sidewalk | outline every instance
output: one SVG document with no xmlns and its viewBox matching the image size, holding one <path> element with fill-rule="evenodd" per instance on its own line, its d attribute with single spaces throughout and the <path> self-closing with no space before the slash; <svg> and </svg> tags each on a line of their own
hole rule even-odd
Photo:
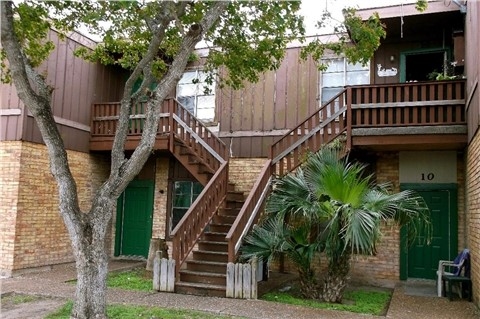
<svg viewBox="0 0 480 319">
<path fill-rule="evenodd" d="M 116 289 L 109 289 L 107 293 L 108 303 L 119 303 L 204 311 L 220 314 L 252 318 L 264 319 L 289 318 L 295 319 L 306 318 L 337 318 L 341 319 L 370 318 L 383 318 L 378 316 L 354 314 L 348 312 L 313 309 L 258 300 L 241 300 L 225 298 L 204 297 L 169 293 L 145 292 L 135 292 Z M 451 302 L 446 298 L 442 298 L 426 296 L 413 296 L 407 294 L 404 285 L 399 284 L 395 289 L 386 318 L 426 319 L 424 318 L 446 319 L 457 318 L 468 319 L 480 318 L 479 314 L 473 303 L 461 300 L 455 300 Z M 52 270 L 44 272 L 27 274 L 13 278 L 1 279 L 1 294 L 16 293 L 31 294 L 64 300 L 74 297 L 75 286 L 65 282 L 75 278 L 75 268 L 72 264 L 54 266 Z M 140 265 L 136 261 L 111 261 L 109 266 L 110 270 L 128 269 Z M 8 317 L 11 318 L 33 318 L 29 317 Z"/>
</svg>

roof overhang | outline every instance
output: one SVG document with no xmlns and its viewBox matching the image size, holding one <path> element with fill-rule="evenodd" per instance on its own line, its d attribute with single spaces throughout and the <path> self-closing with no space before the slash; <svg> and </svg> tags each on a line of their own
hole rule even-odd
<svg viewBox="0 0 480 319">
<path fill-rule="evenodd" d="M 429 1 L 427 9 L 425 11 L 421 12 L 416 9 L 414 3 L 408 4 L 392 5 L 394 6 L 377 7 L 357 10 L 357 14 L 364 20 L 368 19 L 373 13 L 377 12 L 381 19 L 385 19 L 397 17 L 420 16 L 422 15 L 438 13 L 454 11 L 460 11 L 460 7 L 451 0 L 448 5 L 443 1 Z"/>
</svg>

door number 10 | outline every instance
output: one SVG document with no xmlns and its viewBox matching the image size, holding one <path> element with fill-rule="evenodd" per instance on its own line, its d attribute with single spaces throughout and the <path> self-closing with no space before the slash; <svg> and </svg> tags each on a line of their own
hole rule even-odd
<svg viewBox="0 0 480 319">
<path fill-rule="evenodd" d="M 434 179 L 435 177 L 436 176 L 432 173 L 426 173 L 428 174 L 422 173 L 421 176 L 421 180 L 426 180 L 430 181 Z"/>
</svg>

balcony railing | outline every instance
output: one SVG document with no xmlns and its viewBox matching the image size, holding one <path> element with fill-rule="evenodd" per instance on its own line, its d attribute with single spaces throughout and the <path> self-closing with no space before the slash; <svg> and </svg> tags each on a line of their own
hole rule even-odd
<svg viewBox="0 0 480 319">
<path fill-rule="evenodd" d="M 319 150 L 321 146 L 330 142 L 342 135 L 346 137 L 345 146 L 348 151 L 352 146 L 352 135 L 362 129 L 375 129 L 403 127 L 421 127 L 466 125 L 465 110 L 465 80 L 447 81 L 423 82 L 380 85 L 369 85 L 348 87 L 339 93 L 310 116 L 272 145 L 271 150 L 271 156 L 274 174 L 283 175 L 287 172 L 291 171 L 301 164 L 307 151 L 315 152 Z"/>
<path fill-rule="evenodd" d="M 465 81 L 443 81 L 386 85 L 379 85 L 357 86 L 351 88 L 351 105 L 352 115 L 351 122 L 352 128 L 374 128 L 408 126 L 428 126 L 466 124 L 465 113 Z"/>
</svg>

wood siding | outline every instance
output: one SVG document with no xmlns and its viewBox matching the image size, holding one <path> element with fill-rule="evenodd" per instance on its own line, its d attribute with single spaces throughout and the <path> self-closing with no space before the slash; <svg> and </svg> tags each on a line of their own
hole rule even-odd
<svg viewBox="0 0 480 319">
<path fill-rule="evenodd" d="M 466 86 L 466 101 L 468 124 L 468 135 L 469 143 L 474 138 L 477 133 L 480 123 L 480 97 L 478 85 L 480 74 L 480 59 L 479 55 L 480 49 L 480 42 L 478 33 L 480 29 L 480 3 L 475 1 L 468 2 L 468 8 L 466 20 L 466 31 L 465 35 L 466 51 L 466 75 L 467 79 Z"/>
<path fill-rule="evenodd" d="M 236 157 L 249 157 L 268 156 L 269 146 L 281 136 L 315 111 L 319 107 L 318 96 L 318 71 L 314 62 L 311 58 L 305 61 L 300 60 L 300 48 L 291 48 L 286 51 L 286 56 L 278 70 L 267 72 L 261 75 L 258 83 L 250 83 L 240 90 L 234 90 L 225 88 L 217 91 L 216 99 L 217 105 L 217 116 L 220 123 L 220 130 L 219 135 L 230 148 L 231 154 Z"/>
<path fill-rule="evenodd" d="M 69 38 L 64 40 L 59 39 L 57 32 L 51 31 L 48 38 L 54 43 L 55 49 L 50 56 L 39 68 L 39 72 L 46 75 L 47 83 L 54 89 L 52 97 L 53 112 L 67 149 L 88 152 L 89 150 L 91 104 L 95 102 L 110 101 L 116 101 L 120 99 L 127 73 L 121 69 L 88 62 L 73 55 L 74 51 L 84 44 Z M 1 85 L 1 104 L 0 108 L 1 116 L 1 130 L 0 140 L 24 140 L 42 144 L 42 138 L 32 116 L 28 113 L 19 99 L 14 85 Z M 86 39 L 75 34 L 78 39 L 83 42 L 90 42 Z"/>
<path fill-rule="evenodd" d="M 399 83 L 401 70 L 400 59 L 401 53 L 417 50 L 426 50 L 430 48 L 446 48 L 450 55 L 449 59 L 450 61 L 454 59 L 453 55 L 455 51 L 453 35 L 455 31 L 463 30 L 463 23 L 464 15 L 458 11 L 449 11 L 439 13 L 410 16 L 404 17 L 404 22 L 401 26 L 400 17 L 382 19 L 382 22 L 385 24 L 387 35 L 374 55 L 371 65 L 371 71 L 374 76 L 373 78 L 374 84 L 386 84 Z M 395 68 L 399 71 L 396 76 L 392 76 L 380 77 L 377 72 L 377 65 L 379 64 L 386 69 Z M 390 58 L 393 57 L 393 62 Z"/>
</svg>

